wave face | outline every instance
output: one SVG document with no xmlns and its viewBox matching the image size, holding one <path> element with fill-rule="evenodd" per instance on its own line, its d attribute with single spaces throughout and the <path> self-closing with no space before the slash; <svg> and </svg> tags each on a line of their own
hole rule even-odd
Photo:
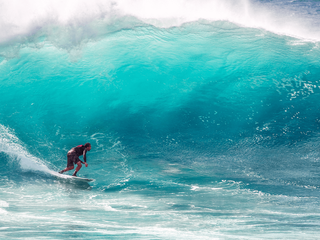
<svg viewBox="0 0 320 240">
<path fill-rule="evenodd" d="M 100 239 L 107 237 L 119 239 L 210 239 L 243 238 L 312 239 L 319 235 L 320 171 L 319 139 L 320 55 L 318 26 L 320 5 L 317 1 L 180 1 L 176 3 L 149 1 L 91 1 L 71 2 L 61 9 L 62 1 L 45 2 L 29 1 L 24 14 L 14 16 L 15 3 L 0 2 L 3 7 L 0 22 L 0 159 L 1 190 L 0 195 L 0 238 L 47 238 L 51 239 L 80 238 Z M 60 181 L 50 174 L 65 168 L 68 149 L 87 142 L 92 143 L 92 150 L 88 154 L 88 168 L 83 167 L 77 175 L 96 179 L 91 185 Z"/>
</svg>

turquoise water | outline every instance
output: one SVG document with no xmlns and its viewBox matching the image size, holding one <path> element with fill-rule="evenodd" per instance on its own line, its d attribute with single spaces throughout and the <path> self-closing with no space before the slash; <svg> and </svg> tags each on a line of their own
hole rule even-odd
<svg viewBox="0 0 320 240">
<path fill-rule="evenodd" d="M 34 13 L 34 19 L 26 26 L 28 18 L 1 20 L 0 51 L 0 238 L 7 239 L 238 239 L 317 239 L 320 229 L 319 130 L 320 124 L 319 105 L 320 89 L 319 38 L 317 30 L 320 6 L 318 1 L 215 1 L 199 3 L 186 0 L 183 6 L 173 4 L 169 11 L 162 11 L 162 5 L 149 6 L 141 2 L 147 12 L 129 12 L 124 6 L 132 6 L 130 1 L 118 1 L 116 10 L 102 10 L 96 15 L 94 6 L 104 1 L 95 1 L 87 6 L 88 16 L 80 20 L 72 15 L 68 21 L 48 19 Z M 96 179 L 93 183 L 84 184 L 59 180 L 51 173 L 65 168 L 68 149 L 88 141 L 93 145 L 87 156 L 89 166 L 81 169 L 77 176 Z M 63 16 L 59 5 L 53 5 L 58 18 Z M 198 16 L 188 13 L 188 3 Z M 211 13 L 206 11 L 209 6 L 219 8 Z M 2 4 L 10 11 L 15 6 Z M 153 11 L 154 19 L 148 16 L 147 11 Z"/>
</svg>

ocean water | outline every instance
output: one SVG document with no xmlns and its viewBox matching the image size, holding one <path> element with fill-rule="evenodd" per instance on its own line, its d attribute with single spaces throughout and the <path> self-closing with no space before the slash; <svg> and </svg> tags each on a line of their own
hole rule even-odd
<svg viewBox="0 0 320 240">
<path fill-rule="evenodd" d="M 318 239 L 320 232 L 320 23 L 320 2 L 315 0 L 290 0 L 271 1 L 227 0 L 131 1 L 127 0 L 109 1 L 38 1 L 0 0 L 0 239 Z M 66 153 L 73 147 L 87 142 L 92 143 L 92 149 L 87 155 L 88 167 L 83 166 L 77 176 L 96 179 L 88 184 L 60 180 L 52 174 L 66 167 Z"/>
</svg>

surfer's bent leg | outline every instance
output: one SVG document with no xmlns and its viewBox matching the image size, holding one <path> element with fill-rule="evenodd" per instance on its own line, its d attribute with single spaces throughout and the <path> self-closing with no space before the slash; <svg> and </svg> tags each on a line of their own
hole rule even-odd
<svg viewBox="0 0 320 240">
<path fill-rule="evenodd" d="M 75 171 L 72 176 L 76 176 L 77 172 L 81 169 L 82 165 L 80 160 L 78 157 L 79 160 L 76 162 L 77 166 L 76 170 Z"/>
<path fill-rule="evenodd" d="M 67 156 L 67 167 L 63 170 L 62 170 L 58 173 L 63 173 L 70 170 L 74 169 L 74 166 L 75 158 L 77 158 L 77 156 L 68 153 Z"/>
</svg>

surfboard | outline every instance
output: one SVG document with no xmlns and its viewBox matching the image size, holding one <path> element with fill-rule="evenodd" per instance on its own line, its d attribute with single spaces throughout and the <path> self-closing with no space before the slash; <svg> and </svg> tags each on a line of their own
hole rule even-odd
<svg viewBox="0 0 320 240">
<path fill-rule="evenodd" d="M 76 181 L 86 182 L 90 182 L 94 180 L 95 179 L 84 178 L 71 176 L 71 180 L 72 179 Z"/>
<path fill-rule="evenodd" d="M 72 176 L 68 175 L 61 174 L 57 172 L 51 171 L 50 172 L 51 174 L 56 177 L 60 179 L 68 181 L 83 182 L 90 182 L 95 180 L 93 179 L 85 178 Z"/>
</svg>

